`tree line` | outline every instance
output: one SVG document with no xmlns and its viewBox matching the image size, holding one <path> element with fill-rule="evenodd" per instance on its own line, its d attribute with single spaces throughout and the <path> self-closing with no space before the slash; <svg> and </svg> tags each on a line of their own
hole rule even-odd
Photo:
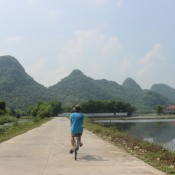
<svg viewBox="0 0 175 175">
<path fill-rule="evenodd" d="M 6 109 L 6 105 L 5 101 L 0 101 L 0 115 L 3 115 L 7 113 L 14 116 L 24 115 L 28 116 L 30 115 L 34 117 L 44 118 L 47 117 L 56 116 L 60 113 L 67 112 L 72 112 L 74 105 L 64 106 L 61 101 L 55 100 L 53 101 L 42 101 L 33 106 L 28 106 L 22 111 L 16 111 L 13 109 Z M 128 103 L 123 102 L 119 101 L 115 101 L 111 100 L 112 101 L 94 100 L 89 100 L 87 101 L 81 102 L 80 104 L 83 113 L 110 113 L 127 112 L 130 117 L 136 109 L 136 108 L 132 106 Z"/>
<path fill-rule="evenodd" d="M 96 100 L 98 101 L 92 100 L 88 100 L 90 101 L 83 102 L 81 103 L 82 111 L 82 112 L 87 113 L 114 113 L 123 112 L 127 112 L 128 116 L 132 115 L 133 113 L 136 109 L 133 105 L 132 107 L 129 103 L 127 103 L 120 101 L 113 101 L 115 100 L 107 101 L 102 101 Z"/>
<path fill-rule="evenodd" d="M 0 116 L 9 115 L 19 118 L 20 118 L 21 115 L 26 116 L 31 116 L 41 118 L 49 117 L 53 116 L 57 116 L 62 110 L 62 103 L 59 101 L 42 101 L 37 103 L 36 105 L 32 106 L 28 106 L 24 109 L 19 111 L 11 108 L 7 108 L 6 106 L 6 102 L 1 100 L 0 101 Z"/>
</svg>

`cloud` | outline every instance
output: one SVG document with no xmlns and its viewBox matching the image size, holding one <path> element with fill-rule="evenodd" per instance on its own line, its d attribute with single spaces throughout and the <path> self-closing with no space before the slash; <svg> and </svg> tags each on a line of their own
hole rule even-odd
<svg viewBox="0 0 175 175">
<path fill-rule="evenodd" d="M 156 43 L 145 55 L 139 62 L 139 66 L 140 65 L 142 69 L 140 70 L 139 74 L 142 75 L 150 74 L 150 71 L 155 72 L 155 70 L 157 70 L 161 65 L 161 63 L 163 59 L 162 55 L 161 50 L 162 47 L 160 43 Z"/>
<path fill-rule="evenodd" d="M 114 65 L 112 64 L 118 64 L 115 62 L 120 61 L 117 56 L 122 48 L 122 46 L 118 38 L 114 36 L 108 36 L 101 34 L 94 30 L 89 30 L 87 31 L 78 31 L 74 33 L 74 37 L 68 41 L 67 45 L 59 50 L 58 61 L 59 69 L 66 74 L 70 73 L 73 69 L 77 69 L 77 68 L 92 76 L 92 77 L 99 76 L 99 78 L 102 73 L 106 72 L 108 75 L 109 67 Z"/>
<path fill-rule="evenodd" d="M 163 73 L 165 61 L 162 51 L 162 46 L 160 43 L 156 43 L 145 55 L 142 59 L 137 62 L 137 69 L 136 76 L 140 79 L 142 79 L 142 84 L 146 85 L 151 84 L 158 82 L 162 82 L 163 81 L 162 77 L 164 76 L 164 71 Z"/>
<path fill-rule="evenodd" d="M 27 3 L 32 4 L 38 3 L 38 2 L 42 0 L 26 0 Z"/>
<path fill-rule="evenodd" d="M 48 11 L 48 16 L 50 20 L 56 20 L 61 17 L 62 14 L 60 10 L 56 9 L 53 9 Z"/>
<path fill-rule="evenodd" d="M 30 66 L 26 65 L 24 66 L 26 70 L 26 72 L 30 74 L 31 77 L 35 77 L 36 80 L 41 83 L 43 78 L 46 76 L 44 75 L 48 73 L 45 71 L 46 62 L 45 64 L 45 59 L 43 58 L 38 58 L 40 59 L 36 59 L 36 61 L 32 64 Z"/>
<path fill-rule="evenodd" d="M 6 42 L 10 44 L 18 44 L 24 41 L 26 39 L 24 37 L 20 36 L 12 36 L 7 38 L 6 37 Z"/>
<path fill-rule="evenodd" d="M 142 65 L 147 66 L 151 64 L 156 62 L 157 63 L 162 60 L 161 51 L 162 46 L 161 45 L 160 43 L 156 43 L 151 49 L 152 50 L 149 50 L 140 62 Z"/>
<path fill-rule="evenodd" d="M 111 38 L 107 39 L 106 43 L 102 51 L 103 54 L 109 54 L 113 52 L 114 51 L 122 49 L 122 45 L 117 37 L 109 37 Z"/>
<path fill-rule="evenodd" d="M 116 4 L 118 7 L 122 7 L 122 6 L 124 2 L 124 0 L 115 0 L 117 1 Z"/>
<path fill-rule="evenodd" d="M 60 70 L 56 65 L 55 68 L 53 62 L 55 62 L 53 59 L 51 63 L 51 61 L 43 57 L 41 58 L 35 59 L 35 60 L 32 64 L 24 66 L 26 70 L 26 72 L 38 82 L 43 85 L 47 87 L 51 86 L 52 85 L 57 83 L 58 81 L 68 75 L 66 74 L 63 75 L 61 71 Z"/>
<path fill-rule="evenodd" d="M 0 56 L 3 56 L 7 54 L 4 50 L 0 50 Z"/>
<path fill-rule="evenodd" d="M 93 1 L 97 4 L 102 4 L 108 2 L 107 0 L 95 0 Z"/>
<path fill-rule="evenodd" d="M 124 72 L 123 73 L 128 71 L 129 70 L 131 65 L 131 60 L 130 62 L 129 58 L 125 57 L 127 58 L 122 59 L 120 63 L 119 64 L 118 69 L 120 73 Z"/>
<path fill-rule="evenodd" d="M 90 2 L 94 5 L 98 6 L 102 5 L 111 4 L 112 3 L 118 7 L 121 7 L 123 4 L 124 0 L 91 0 Z"/>
</svg>

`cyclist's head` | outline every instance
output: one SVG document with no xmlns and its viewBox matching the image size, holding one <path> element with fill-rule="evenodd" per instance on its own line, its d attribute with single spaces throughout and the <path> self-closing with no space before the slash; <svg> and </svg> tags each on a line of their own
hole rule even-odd
<svg viewBox="0 0 175 175">
<path fill-rule="evenodd" d="M 73 111 L 80 112 L 81 108 L 80 105 L 76 105 L 73 109 Z"/>
</svg>

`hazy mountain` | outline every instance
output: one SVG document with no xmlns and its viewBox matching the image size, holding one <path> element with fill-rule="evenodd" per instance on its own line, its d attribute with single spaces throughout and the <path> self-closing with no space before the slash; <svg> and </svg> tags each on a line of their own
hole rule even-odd
<svg viewBox="0 0 175 175">
<path fill-rule="evenodd" d="M 139 112 L 144 112 L 153 111 L 153 107 L 157 105 L 167 105 L 171 103 L 170 100 L 160 95 L 154 93 L 154 92 L 146 90 L 141 90 L 137 84 L 132 82 L 132 88 L 123 87 L 115 82 L 106 80 L 105 79 L 99 80 L 95 80 L 85 75 L 80 71 L 78 70 L 74 70 L 69 76 L 63 79 L 55 85 L 49 88 L 50 92 L 54 96 L 55 96 L 59 99 L 65 103 L 80 102 L 86 100 L 115 100 L 127 102 L 131 103 L 131 104 L 137 108 Z M 131 83 L 130 79 L 129 80 Z"/>
<path fill-rule="evenodd" d="M 14 57 L 8 56 L 0 56 L 0 99 L 6 101 L 8 107 L 21 108 L 29 104 L 34 104 L 39 101 L 44 100 L 51 100 L 55 99 L 59 100 L 65 104 L 70 104 L 80 102 L 86 100 L 114 100 L 128 102 L 133 106 L 135 106 L 138 110 L 138 112 L 151 112 L 156 105 L 168 105 L 172 103 L 168 98 L 152 91 L 148 90 L 142 90 L 136 82 L 130 78 L 126 79 L 122 85 L 122 86 L 113 81 L 109 81 L 104 79 L 100 80 L 95 80 L 85 75 L 79 70 L 75 70 L 68 76 L 64 78 L 59 82 L 51 87 L 47 88 L 37 82 L 25 72 L 24 68 L 21 65 Z"/>
<path fill-rule="evenodd" d="M 134 90 L 141 90 L 141 87 L 135 82 L 136 81 L 130 78 L 129 78 L 125 79 L 125 80 L 122 85 L 123 87 Z"/>
<path fill-rule="evenodd" d="M 93 79 L 84 75 L 80 70 L 73 70 L 71 74 L 63 79 L 55 85 L 54 85 L 50 87 L 49 88 L 50 93 L 55 96 L 62 101 L 67 103 L 78 102 L 80 101 L 93 99 L 96 100 L 110 99 L 113 97 L 105 91 L 95 83 Z"/>
<path fill-rule="evenodd" d="M 101 80 L 94 80 L 95 84 L 102 88 L 105 92 L 111 95 L 111 97 L 112 97 L 116 99 L 116 98 L 121 99 L 123 99 L 124 96 L 126 99 L 126 92 L 124 88 L 123 90 L 123 87 L 117 83 L 116 82 L 103 79 Z"/>
<path fill-rule="evenodd" d="M 0 56 L 0 99 L 5 100 L 8 106 L 16 108 L 20 108 L 25 106 L 25 105 L 37 103 L 35 102 L 42 100 L 51 99 L 48 93 L 46 88 L 38 83 L 31 77 L 26 73 L 24 69 L 21 65 L 14 57 L 8 56 Z"/>
<path fill-rule="evenodd" d="M 151 91 L 152 91 L 157 93 L 161 95 L 166 97 L 175 103 L 175 89 L 165 84 L 154 84 L 153 86 L 152 84 Z"/>
</svg>

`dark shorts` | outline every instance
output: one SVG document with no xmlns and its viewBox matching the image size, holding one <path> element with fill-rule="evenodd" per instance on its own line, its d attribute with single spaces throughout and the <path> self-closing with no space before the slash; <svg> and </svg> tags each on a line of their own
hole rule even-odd
<svg viewBox="0 0 175 175">
<path fill-rule="evenodd" d="M 78 134 L 71 133 L 72 138 L 73 137 L 80 136 L 83 134 L 81 133 L 76 133 Z"/>
</svg>

